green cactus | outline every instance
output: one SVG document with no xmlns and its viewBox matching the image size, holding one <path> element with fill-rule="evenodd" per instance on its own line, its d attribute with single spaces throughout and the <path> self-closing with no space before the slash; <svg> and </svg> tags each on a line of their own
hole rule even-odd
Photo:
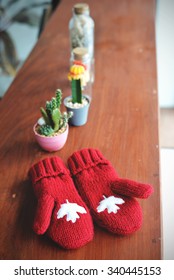
<svg viewBox="0 0 174 280">
<path fill-rule="evenodd" d="M 73 112 L 71 110 L 70 112 L 66 113 L 68 112 L 64 112 L 62 115 L 60 126 L 60 130 L 63 126 L 64 128 L 68 122 L 69 119 L 73 116 Z"/>
<path fill-rule="evenodd" d="M 54 134 L 54 131 L 50 125 L 43 125 L 41 126 L 40 126 L 38 130 L 39 134 L 47 136 L 50 136 Z"/>
<path fill-rule="evenodd" d="M 82 103 L 82 92 L 81 83 L 80 79 L 76 80 L 72 80 L 71 82 L 72 94 L 72 102 L 74 103 L 78 102 L 76 103 Z"/>
<path fill-rule="evenodd" d="M 43 118 L 44 118 L 46 124 L 51 125 L 50 120 L 47 114 L 47 113 L 43 107 L 41 107 L 40 110 L 41 113 Z"/>
<path fill-rule="evenodd" d="M 60 89 L 57 89 L 56 92 L 56 97 L 57 107 L 60 108 L 62 97 L 62 93 Z"/>
<path fill-rule="evenodd" d="M 61 114 L 60 108 L 62 97 L 62 93 L 60 89 L 58 89 L 57 91 L 56 89 L 55 97 L 53 97 L 50 101 L 46 101 L 46 103 L 45 110 L 42 106 L 40 109 L 40 111 L 45 122 L 45 124 L 39 127 L 39 128 L 38 132 L 42 135 L 48 136 L 52 135 L 57 132 L 63 127 L 66 127 L 68 120 L 72 115 L 73 114 L 70 114 L 65 117 L 65 114 L 67 113 Z"/>
</svg>

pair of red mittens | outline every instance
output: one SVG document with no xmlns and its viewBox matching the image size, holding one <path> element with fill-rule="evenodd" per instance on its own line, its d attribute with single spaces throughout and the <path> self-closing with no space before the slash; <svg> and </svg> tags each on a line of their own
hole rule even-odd
<svg viewBox="0 0 174 280">
<path fill-rule="evenodd" d="M 34 231 L 38 234 L 42 234 L 47 231 L 48 235 L 57 243 L 61 246 L 68 249 L 72 249 L 80 247 L 84 245 L 93 239 L 93 227 L 92 218 L 100 226 L 114 233 L 124 235 L 132 233 L 139 229 L 142 223 L 142 211 L 140 205 L 133 197 L 146 198 L 154 191 L 150 185 L 140 183 L 125 179 L 120 179 L 109 161 L 105 159 L 99 151 L 94 149 L 84 149 L 76 152 L 68 159 L 68 164 L 75 183 L 72 180 L 69 171 L 65 166 L 60 158 L 56 157 L 46 159 L 31 167 L 29 174 L 32 180 L 35 193 L 38 199 L 38 203 L 34 225 Z M 75 187 L 77 187 L 79 194 Z"/>
</svg>

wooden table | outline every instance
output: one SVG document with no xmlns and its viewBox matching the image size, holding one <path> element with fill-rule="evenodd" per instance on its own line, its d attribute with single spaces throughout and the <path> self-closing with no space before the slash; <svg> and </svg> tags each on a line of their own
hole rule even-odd
<svg viewBox="0 0 174 280">
<path fill-rule="evenodd" d="M 69 67 L 69 42 L 68 23 L 71 16 L 72 5 L 77 1 L 63 0 L 51 18 L 37 44 L 0 104 L 0 130 L 1 134 L 0 143 L 0 208 L 1 212 L 0 227 L 0 259 L 161 259 L 160 198 L 158 128 L 158 106 L 155 49 L 155 0 L 121 0 L 85 1 L 90 4 L 91 14 L 95 21 L 95 82 L 93 88 L 93 97 L 90 109 L 88 123 L 81 127 L 71 127 L 67 143 L 63 149 L 55 153 L 50 154 L 41 150 L 35 141 L 32 131 L 32 127 L 40 115 L 39 110 L 40 106 L 44 106 L 46 100 L 51 98 L 57 88 L 62 88 L 64 97 L 70 94 L 70 87 L 66 77 Z M 154 194 L 147 200 L 138 200 L 143 209 L 144 218 L 142 228 L 132 235 L 125 237 L 120 237 L 111 234 L 95 225 L 95 233 L 94 240 L 78 250 L 65 250 L 60 248 L 46 236 L 38 236 L 31 230 L 36 206 L 36 200 L 33 193 L 32 187 L 27 175 L 30 166 L 43 158 L 54 155 L 61 157 L 66 164 L 69 156 L 74 152 L 85 147 L 91 147 L 100 149 L 104 156 L 109 159 L 120 175 L 131 179 L 152 184 L 155 190 Z"/>
</svg>

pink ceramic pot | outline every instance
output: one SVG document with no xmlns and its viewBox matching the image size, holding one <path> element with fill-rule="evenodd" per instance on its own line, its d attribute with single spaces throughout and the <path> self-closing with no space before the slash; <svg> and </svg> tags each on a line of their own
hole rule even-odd
<svg viewBox="0 0 174 280">
<path fill-rule="evenodd" d="M 69 128 L 68 124 L 66 130 L 62 133 L 55 136 L 45 136 L 41 135 L 36 132 L 36 128 L 37 124 L 35 124 L 33 129 L 35 136 L 36 140 L 40 146 L 40 147 L 46 151 L 47 151 L 51 152 L 60 150 L 63 147 L 66 142 L 69 130 Z"/>
</svg>

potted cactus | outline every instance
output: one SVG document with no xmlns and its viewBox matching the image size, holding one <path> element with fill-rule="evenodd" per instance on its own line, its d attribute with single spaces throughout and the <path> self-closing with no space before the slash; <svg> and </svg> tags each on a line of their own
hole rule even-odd
<svg viewBox="0 0 174 280">
<path fill-rule="evenodd" d="M 69 127 L 68 126 L 68 122 L 69 118 L 71 118 L 73 113 L 70 110 L 67 114 L 67 112 L 61 113 L 60 108 L 62 97 L 62 93 L 60 89 L 58 89 L 57 91 L 56 89 L 55 97 L 53 97 L 50 101 L 46 101 L 46 104 L 45 109 L 41 106 L 40 111 L 42 116 L 37 122 L 34 126 L 34 132 L 36 139 L 36 140 L 41 147 L 45 150 L 50 152 L 60 150 L 64 145 L 67 139 Z"/>
<path fill-rule="evenodd" d="M 87 95 L 83 94 L 83 89 L 88 86 L 87 85 L 89 81 L 88 76 L 89 78 L 89 76 L 83 64 L 73 64 L 70 69 L 70 71 L 68 75 L 68 79 L 70 80 L 71 84 L 71 88 L 72 96 L 70 96 L 64 99 L 64 104 L 68 112 L 72 111 L 73 115 L 69 122 L 71 125 L 78 126 L 84 125 L 87 121 L 88 115 L 88 111 L 90 104 L 90 99 Z"/>
</svg>

